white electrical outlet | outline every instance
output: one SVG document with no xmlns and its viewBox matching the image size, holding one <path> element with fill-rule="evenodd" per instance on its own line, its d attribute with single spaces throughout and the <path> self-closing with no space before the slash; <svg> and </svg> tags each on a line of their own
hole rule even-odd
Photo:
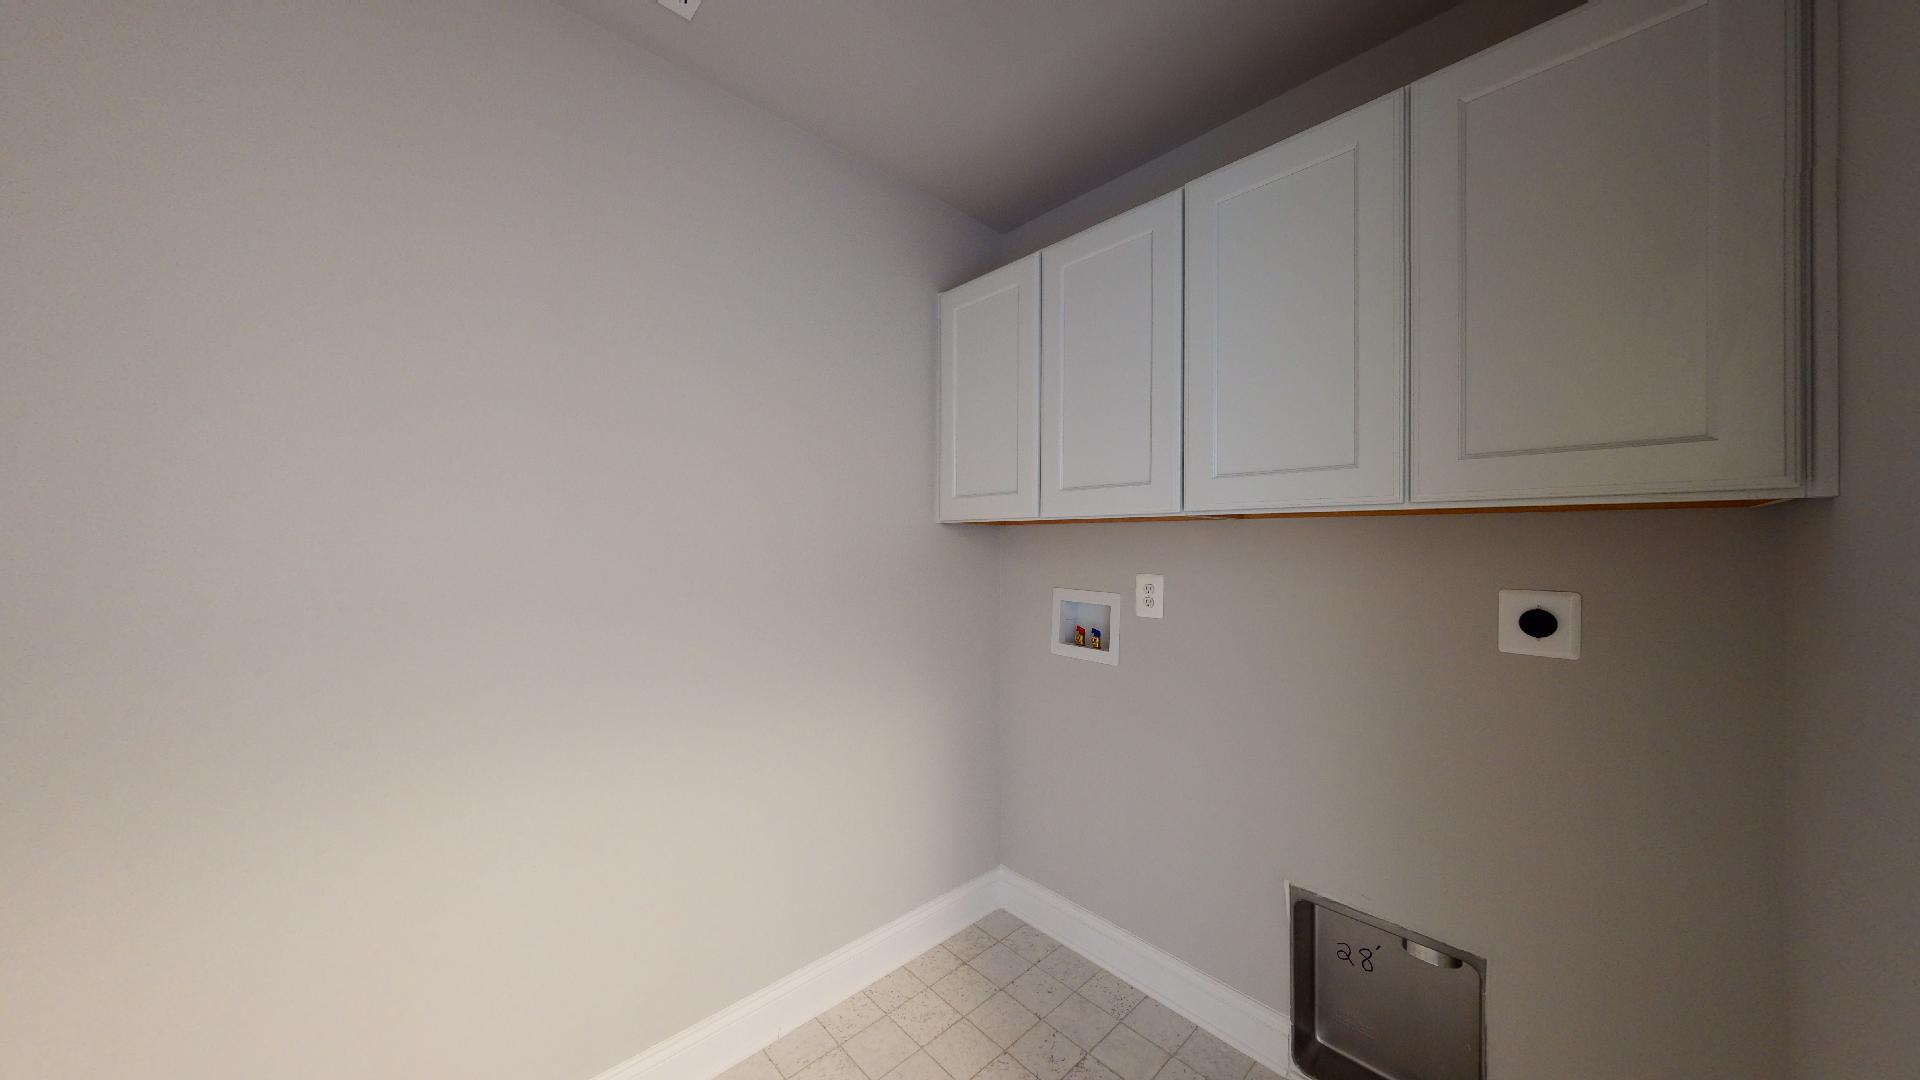
<svg viewBox="0 0 1920 1080">
<path fill-rule="evenodd" d="M 1580 632 L 1581 598 L 1579 593 L 1509 590 L 1499 592 L 1498 644 L 1501 652 L 1574 660 L 1580 657 Z"/>
<path fill-rule="evenodd" d="M 1163 618 L 1165 593 L 1165 579 L 1163 575 L 1143 574 L 1136 576 L 1136 595 L 1135 599 L 1136 617 L 1158 619 Z"/>
<path fill-rule="evenodd" d="M 660 5 L 681 15 L 684 19 L 692 20 L 702 0 L 658 0 Z"/>
</svg>

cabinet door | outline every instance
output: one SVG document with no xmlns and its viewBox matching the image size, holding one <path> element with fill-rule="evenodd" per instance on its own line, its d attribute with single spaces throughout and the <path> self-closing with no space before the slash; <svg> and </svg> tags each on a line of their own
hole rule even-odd
<svg viewBox="0 0 1920 1080">
<path fill-rule="evenodd" d="M 1042 394 L 1041 515 L 1049 518 L 1169 514 L 1180 510 L 1182 196 L 1175 192 L 1045 250 L 1042 254 Z"/>
<path fill-rule="evenodd" d="M 940 473 L 939 516 L 942 521 L 1003 520 L 1037 517 L 1039 510 L 1038 462 L 1039 340 L 1039 258 L 1036 254 L 940 295 Z"/>
<path fill-rule="evenodd" d="M 1191 511 L 1395 503 L 1404 499 L 1405 261 L 1404 166 L 1404 93 L 1395 93 L 1191 183 L 1186 189 L 1187 223 L 1186 504 Z"/>
<path fill-rule="evenodd" d="M 1797 482 L 1799 393 L 1792 116 L 1793 27 L 1788 0 L 1601 0 L 1422 81 L 1412 89 L 1414 498 L 1425 501 L 1634 495 L 1781 488 Z"/>
</svg>

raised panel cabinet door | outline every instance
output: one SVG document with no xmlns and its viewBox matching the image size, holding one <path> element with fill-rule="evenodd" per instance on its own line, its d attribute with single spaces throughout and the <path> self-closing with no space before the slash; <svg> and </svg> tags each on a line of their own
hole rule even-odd
<svg viewBox="0 0 1920 1080">
<path fill-rule="evenodd" d="M 1042 382 L 1041 515 L 1050 518 L 1170 514 L 1180 511 L 1182 201 L 1176 191 L 1042 251 Z"/>
<path fill-rule="evenodd" d="M 1798 32 L 1791 0 L 1601 0 L 1427 78 L 1412 90 L 1413 348 L 1413 487 L 1416 501 L 1534 499 L 1776 489 L 1798 484 L 1800 379 L 1795 137 Z"/>
<path fill-rule="evenodd" d="M 1396 503 L 1404 500 L 1405 268 L 1405 92 L 1396 92 L 1187 185 L 1185 507 L 1190 510 L 1250 510 Z"/>
<path fill-rule="evenodd" d="M 940 295 L 939 393 L 939 519 L 945 521 L 1032 519 L 1039 514 L 1038 451 L 1040 259 L 1036 254 Z"/>
</svg>

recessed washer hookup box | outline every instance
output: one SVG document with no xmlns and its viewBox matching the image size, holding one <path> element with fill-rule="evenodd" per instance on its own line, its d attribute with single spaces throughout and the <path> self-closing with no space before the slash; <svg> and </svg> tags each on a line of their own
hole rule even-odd
<svg viewBox="0 0 1920 1080">
<path fill-rule="evenodd" d="M 1485 1080 L 1485 961 L 1481 958 L 1292 885 L 1289 890 L 1292 931 L 1292 1051 L 1294 1068 L 1314 1080 Z"/>
</svg>

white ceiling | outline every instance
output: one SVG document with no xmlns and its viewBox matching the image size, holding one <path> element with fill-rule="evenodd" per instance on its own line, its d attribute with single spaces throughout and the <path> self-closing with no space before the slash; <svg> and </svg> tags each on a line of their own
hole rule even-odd
<svg viewBox="0 0 1920 1080">
<path fill-rule="evenodd" d="M 743 97 L 884 168 L 1004 232 L 1455 5 L 1459 0 L 705 0 L 691 23 L 651 0 L 566 0 L 577 8 Z"/>
</svg>

